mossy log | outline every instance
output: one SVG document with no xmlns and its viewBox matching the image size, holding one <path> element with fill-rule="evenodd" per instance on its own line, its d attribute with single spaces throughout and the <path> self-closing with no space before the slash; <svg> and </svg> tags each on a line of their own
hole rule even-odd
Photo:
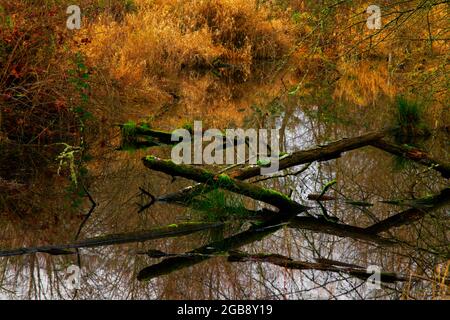
<svg viewBox="0 0 450 320">
<path fill-rule="evenodd" d="M 372 146 L 389 153 L 395 155 L 405 158 L 423 165 L 433 169 L 439 172 L 445 178 L 450 179 L 450 163 L 448 163 L 434 159 L 428 154 L 424 151 L 417 148 L 404 146 L 389 142 L 383 139 L 373 140 L 370 144 L 373 145 Z"/>
<path fill-rule="evenodd" d="M 382 138 L 388 134 L 391 130 L 385 130 L 381 131 L 373 132 L 356 137 L 350 138 L 346 138 L 318 147 L 313 148 L 309 150 L 304 150 L 295 152 L 284 158 L 279 161 L 279 170 L 280 170 L 299 165 L 319 161 L 325 161 L 337 158 L 339 158 L 343 152 L 358 149 Z M 239 180 L 244 180 L 260 175 L 260 167 L 255 166 L 236 170 L 230 176 Z"/>
<path fill-rule="evenodd" d="M 292 200 L 285 195 L 277 191 L 234 179 L 225 174 L 216 174 L 200 168 L 182 164 L 176 164 L 170 160 L 165 160 L 151 156 L 143 157 L 143 164 L 150 169 L 162 172 L 174 176 L 178 176 L 193 180 L 207 185 L 213 188 L 219 188 L 249 197 L 255 200 L 261 201 L 276 207 L 287 214 L 296 213 L 296 214 L 307 211 L 309 207 L 304 206 Z"/>
<path fill-rule="evenodd" d="M 450 187 L 447 187 L 438 194 L 430 197 L 426 197 L 419 199 L 415 199 L 416 206 L 398 213 L 392 216 L 370 226 L 364 229 L 367 233 L 376 234 L 387 231 L 393 228 L 398 227 L 412 223 L 423 218 L 427 214 L 438 209 L 450 204 Z"/>
<path fill-rule="evenodd" d="M 357 149 L 368 145 L 372 142 L 382 138 L 388 134 L 390 130 L 372 132 L 357 137 L 341 139 L 341 140 L 308 150 L 297 151 L 286 157 L 280 160 L 279 165 L 280 170 L 299 165 L 316 161 L 327 160 L 340 157 L 341 153 Z M 187 187 L 179 191 L 160 196 L 157 200 L 160 201 L 176 203 L 181 203 L 203 193 L 209 192 L 212 188 L 199 183 L 198 185 Z M 229 176 L 237 180 L 246 180 L 260 175 L 261 168 L 258 166 L 254 166 L 241 169 L 237 169 L 229 173 Z"/>
<path fill-rule="evenodd" d="M 125 149 L 129 148 L 138 149 L 146 148 L 154 146 L 160 146 L 164 145 L 173 146 L 178 144 L 180 140 L 171 140 L 174 136 L 174 132 L 152 129 L 146 124 L 137 124 L 133 122 L 129 122 L 127 123 L 117 125 L 121 128 L 122 136 L 122 145 L 121 149 Z M 222 135 L 223 141 L 222 149 L 225 149 L 231 146 L 236 146 L 244 143 L 249 146 L 249 139 L 247 136 L 242 142 L 235 136 L 232 144 L 227 138 L 225 134 Z M 192 137 L 193 139 L 193 134 L 192 130 L 185 129 L 191 132 Z M 270 152 L 270 146 L 267 146 L 267 147 Z"/>
<path fill-rule="evenodd" d="M 223 223 L 217 222 L 213 223 L 199 222 L 187 222 L 185 223 L 173 224 L 165 226 L 157 227 L 148 230 L 126 233 L 111 234 L 92 238 L 85 239 L 66 244 L 31 247 L 20 248 L 0 251 L 0 257 L 6 257 L 37 253 L 46 253 L 54 255 L 75 254 L 76 252 L 69 249 L 87 248 L 136 242 L 141 242 L 156 239 L 181 236 L 205 230 L 216 228 L 223 226 Z"/>
</svg>

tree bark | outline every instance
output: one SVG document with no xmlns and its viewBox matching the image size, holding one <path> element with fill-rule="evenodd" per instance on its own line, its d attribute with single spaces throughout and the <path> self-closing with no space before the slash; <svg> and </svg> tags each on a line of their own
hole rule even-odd
<svg viewBox="0 0 450 320">
<path fill-rule="evenodd" d="M 222 174 L 217 175 L 206 170 L 182 164 L 178 165 L 169 160 L 163 160 L 152 156 L 148 156 L 143 158 L 144 165 L 150 169 L 166 173 L 172 176 L 178 176 L 193 180 L 207 185 L 214 188 L 220 188 L 249 197 L 255 200 L 261 201 L 276 207 L 284 213 L 288 214 L 305 212 L 309 207 L 304 206 L 292 200 L 285 195 L 277 191 L 265 188 L 252 184 L 230 178 L 228 175 Z"/>
<path fill-rule="evenodd" d="M 388 129 L 383 131 L 372 132 L 357 137 L 342 139 L 338 141 L 330 143 L 324 146 L 317 147 L 309 150 L 304 150 L 295 152 L 280 161 L 280 170 L 282 170 L 294 166 L 321 160 L 329 160 L 333 158 L 338 158 L 342 152 L 348 151 L 360 148 L 368 145 L 372 142 L 382 138 L 390 132 Z M 158 197 L 156 201 L 173 202 L 183 202 L 196 196 L 210 191 L 211 187 L 200 184 L 187 187 L 179 191 L 171 193 Z M 237 180 L 246 180 L 260 175 L 260 171 L 261 167 L 257 166 L 234 170 L 228 175 Z"/>
<path fill-rule="evenodd" d="M 389 153 L 408 159 L 426 166 L 431 168 L 441 173 L 442 177 L 449 179 L 450 177 L 450 164 L 445 162 L 439 161 L 432 158 L 425 152 L 419 149 L 415 148 L 411 148 L 399 145 L 386 141 L 382 139 L 378 139 L 373 141 L 370 143 L 372 146 Z"/>
<path fill-rule="evenodd" d="M 371 234 L 377 234 L 382 232 L 387 231 L 393 228 L 398 227 L 412 223 L 423 218 L 426 214 L 450 204 L 450 187 L 443 189 L 438 195 L 435 195 L 428 198 L 424 198 L 415 200 L 416 203 L 425 203 L 419 207 L 415 207 L 405 210 L 364 229 L 367 232 Z"/>
</svg>

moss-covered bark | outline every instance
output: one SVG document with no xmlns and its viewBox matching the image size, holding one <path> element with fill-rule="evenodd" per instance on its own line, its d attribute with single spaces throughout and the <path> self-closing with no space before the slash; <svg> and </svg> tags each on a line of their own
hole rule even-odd
<svg viewBox="0 0 450 320">
<path fill-rule="evenodd" d="M 421 164 L 429 167 L 441 173 L 443 177 L 450 179 L 450 163 L 448 163 L 434 159 L 424 151 L 417 148 L 412 147 L 408 147 L 389 142 L 381 139 L 370 142 L 370 144 L 375 147 L 379 149 L 387 152 L 410 160 Z"/>
<path fill-rule="evenodd" d="M 143 157 L 143 164 L 150 169 L 159 171 L 174 176 L 178 176 L 193 180 L 207 185 L 214 188 L 219 188 L 247 196 L 256 200 L 261 201 L 274 206 L 286 213 L 299 213 L 304 212 L 309 208 L 291 200 L 291 199 L 285 195 L 277 191 L 234 179 L 225 174 L 221 174 L 217 175 L 209 171 L 199 168 L 182 164 L 176 164 L 169 160 L 164 160 L 151 156 Z"/>
</svg>

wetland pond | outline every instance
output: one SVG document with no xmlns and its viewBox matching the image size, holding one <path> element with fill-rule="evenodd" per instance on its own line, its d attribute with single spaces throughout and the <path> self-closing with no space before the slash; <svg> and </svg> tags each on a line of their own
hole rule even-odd
<svg viewBox="0 0 450 320">
<path fill-rule="evenodd" d="M 0 66 L 6 73 L 0 80 L 0 267 L 0 299 L 441 299 L 448 298 L 450 257 L 450 185 L 448 82 L 448 44 L 425 32 L 412 46 L 403 36 L 421 34 L 419 27 L 428 20 L 432 32 L 444 29 L 442 2 L 431 5 L 426 20 L 422 9 L 408 9 L 417 0 L 382 10 L 411 12 L 412 18 L 391 32 L 391 24 L 368 40 L 365 24 L 334 30 L 334 21 L 350 22 L 359 5 L 342 2 L 322 11 L 329 2 L 289 1 L 234 1 L 151 1 L 138 0 L 94 10 L 86 3 L 86 20 L 79 31 L 60 30 L 67 16 L 61 9 L 49 18 L 45 13 L 28 16 L 25 1 L 0 6 L 14 21 L 16 28 L 5 27 L 0 35 Z M 171 131 L 181 128 L 192 133 L 196 121 L 202 121 L 203 132 L 208 129 L 277 129 L 279 153 L 269 148 L 279 165 L 279 171 L 263 176 L 259 171 L 268 165 L 267 159 L 237 164 L 174 164 Z M 33 27 L 41 17 L 49 30 L 34 34 L 43 50 L 21 39 L 26 20 Z M 35 66 L 36 76 L 25 76 L 28 64 Z M 232 142 L 225 149 L 237 149 Z M 245 138 L 240 145 L 250 146 Z M 381 39 L 384 32 L 391 37 Z"/>
</svg>

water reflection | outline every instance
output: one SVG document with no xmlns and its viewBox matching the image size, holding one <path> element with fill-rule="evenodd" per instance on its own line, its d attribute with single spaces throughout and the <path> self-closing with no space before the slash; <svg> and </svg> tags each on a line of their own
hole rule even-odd
<svg viewBox="0 0 450 320">
<path fill-rule="evenodd" d="M 2 274 L 1 291 L 4 298 L 73 298 L 198 299 L 247 299 L 374 298 L 429 297 L 438 292 L 437 267 L 448 268 L 443 261 L 448 258 L 448 206 L 430 213 L 415 224 L 393 229 L 382 236 L 408 241 L 409 245 L 386 246 L 335 235 L 331 232 L 316 232 L 307 227 L 298 228 L 281 225 L 253 237 L 246 231 L 252 223 L 246 222 L 228 225 L 220 232 L 209 230 L 182 236 L 91 248 L 80 248 L 78 254 L 56 256 L 40 253 L 5 258 L 1 260 Z M 312 207 L 311 214 L 320 215 L 322 209 L 315 200 L 308 200 L 308 195 L 319 194 L 327 182 L 336 178 L 337 182 L 327 194 L 332 200 L 322 202 L 324 208 L 342 223 L 365 228 L 409 207 L 380 201 L 419 198 L 425 195 L 436 194 L 446 186 L 446 180 L 433 170 L 411 163 L 401 169 L 396 169 L 391 155 L 371 147 L 361 149 L 345 153 L 337 159 L 293 167 L 285 172 L 300 173 L 259 182 L 263 185 L 291 195 L 292 199 Z M 191 183 L 178 177 L 174 182 L 169 176 L 146 169 L 141 162 L 141 157 L 150 151 L 138 151 L 134 154 L 118 155 L 99 179 L 89 189 L 97 204 L 95 211 L 83 229 L 82 238 L 174 224 L 200 218 L 196 210 L 169 203 L 156 203 L 139 215 L 136 202 L 149 200 L 139 193 L 140 186 L 152 194 L 160 195 L 176 191 Z M 378 265 L 382 270 L 397 272 L 408 276 L 412 274 L 427 280 L 383 284 L 381 290 L 369 290 L 364 281 L 344 272 L 327 272 L 315 270 L 293 270 L 262 261 L 229 262 L 225 253 L 232 249 L 239 249 L 249 254 L 274 253 L 300 261 L 315 262 L 329 260 L 360 266 Z M 310 148 L 320 143 L 357 135 L 357 131 L 341 125 L 324 126 L 303 112 L 301 107 L 295 107 L 289 117 L 282 118 L 284 149 L 289 152 Z M 65 270 L 69 265 L 81 265 L 80 289 L 70 291 Z M 7 229 L 1 245 L 8 248 L 42 244 L 17 240 L 18 234 L 8 234 L 15 241 L 9 241 Z M 265 206 L 247 199 L 243 202 L 249 210 L 258 210 Z M 150 250 L 156 250 L 176 257 L 150 257 L 144 253 Z M 67 235 L 59 235 L 58 243 L 70 241 Z M 159 154 L 168 158 L 168 149 L 160 148 Z M 431 148 L 439 157 L 444 150 Z M 149 282 L 140 282 L 138 278 L 149 278 Z M 175 262 L 172 267 L 161 270 L 171 262 Z M 186 252 L 192 252 L 191 256 L 182 256 Z M 147 269 L 146 277 L 141 273 Z"/>
</svg>

